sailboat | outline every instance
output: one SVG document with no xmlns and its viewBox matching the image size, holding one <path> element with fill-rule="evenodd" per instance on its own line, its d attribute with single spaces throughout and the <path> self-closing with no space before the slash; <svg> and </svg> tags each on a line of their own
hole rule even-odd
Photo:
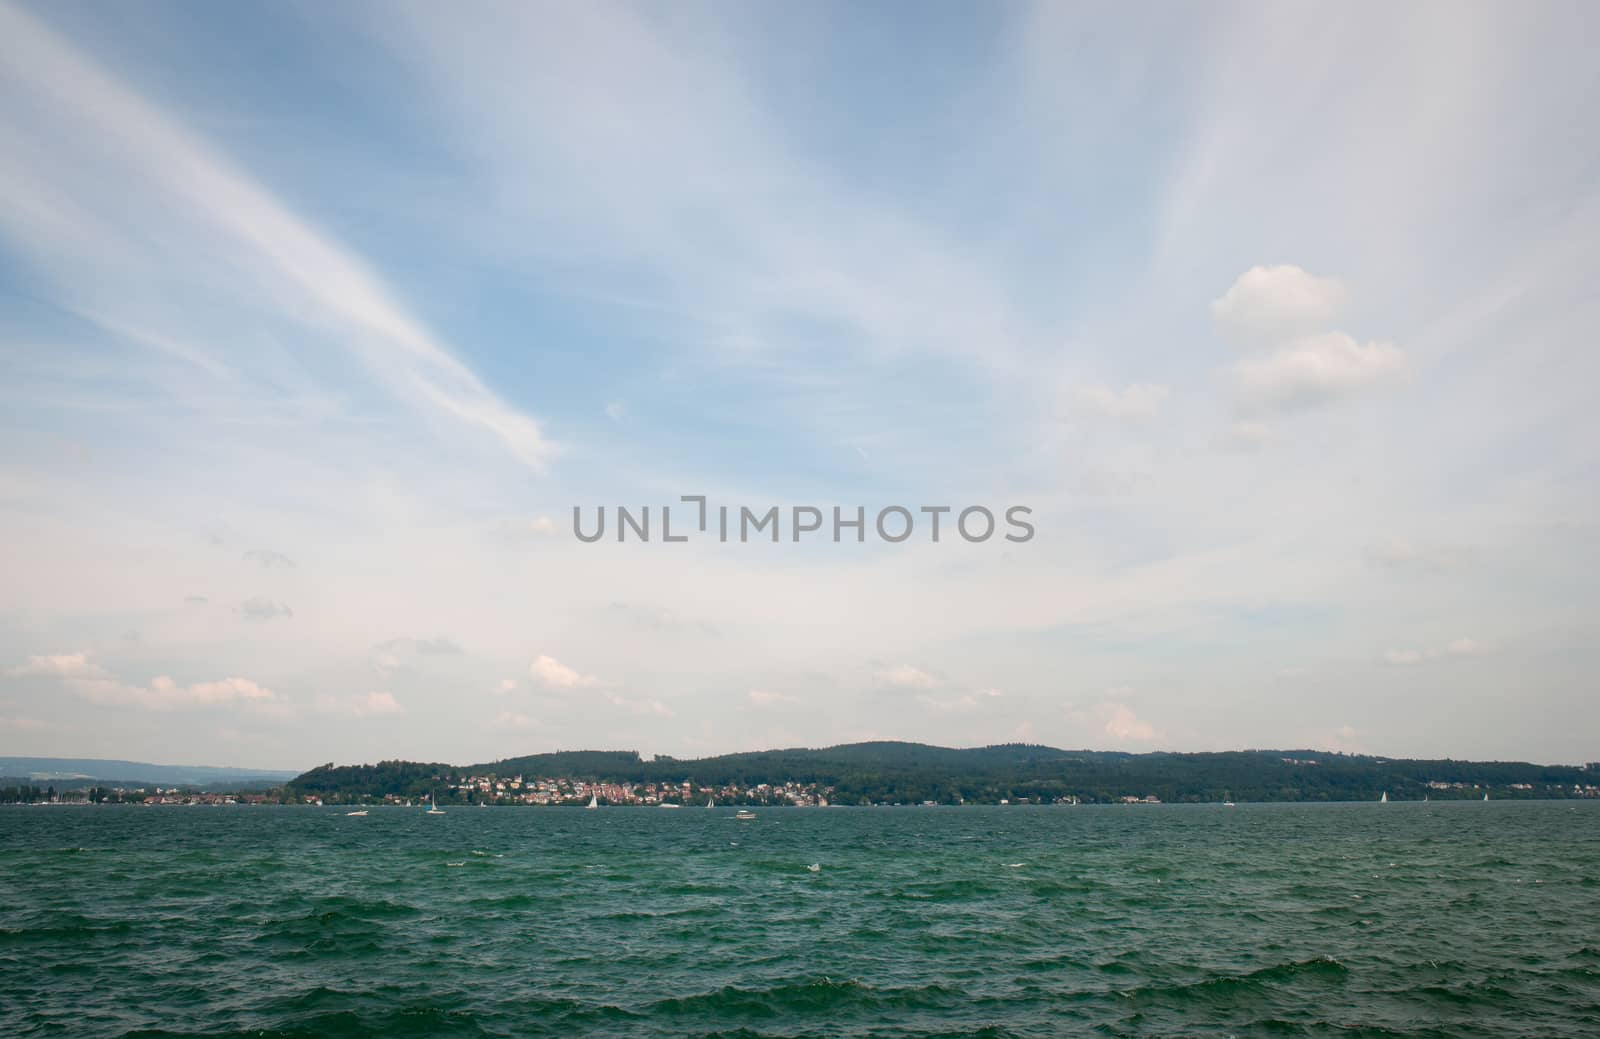
<svg viewBox="0 0 1600 1039">
<path fill-rule="evenodd" d="M 591 793 L 591 798 L 586 807 L 588 809 L 597 809 L 599 806 L 597 795 L 596 793 Z"/>
<path fill-rule="evenodd" d="M 1224 798 L 1222 805 L 1226 807 L 1234 807 L 1235 805 L 1228 793 L 1225 790 Z"/>
<path fill-rule="evenodd" d="M 1484 794 L 1483 801 L 1485 801 L 1486 802 L 1490 800 L 1489 795 L 1487 792 Z"/>
<path fill-rule="evenodd" d="M 1388 803 L 1387 791 L 1385 791 L 1380 798 L 1380 803 Z"/>
<path fill-rule="evenodd" d="M 425 814 L 436 815 L 446 814 L 444 810 L 438 808 L 436 802 L 434 795 L 430 794 L 429 801 L 429 806 Z"/>
<path fill-rule="evenodd" d="M 713 809 L 715 806 L 714 797 L 708 797 L 707 809 Z"/>
</svg>

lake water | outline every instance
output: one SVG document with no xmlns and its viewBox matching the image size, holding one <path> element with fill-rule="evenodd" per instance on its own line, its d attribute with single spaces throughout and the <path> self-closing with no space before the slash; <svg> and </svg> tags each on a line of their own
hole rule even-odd
<svg viewBox="0 0 1600 1039">
<path fill-rule="evenodd" d="M 1600 803 L 1460 802 L 1443 804 L 1052 807 L 759 810 L 756 821 L 736 821 L 731 810 L 454 808 L 442 816 L 382 807 L 359 819 L 330 808 L 0 808 L 0 1033 L 9 1036 L 590 1036 L 863 1037 L 1129 1035 L 1427 1036 L 1600 1035 Z"/>
</svg>

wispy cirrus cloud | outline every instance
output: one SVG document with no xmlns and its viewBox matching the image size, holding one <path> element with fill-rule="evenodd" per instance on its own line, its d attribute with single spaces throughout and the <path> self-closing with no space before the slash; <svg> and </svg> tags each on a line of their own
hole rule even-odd
<svg viewBox="0 0 1600 1039">
<path fill-rule="evenodd" d="M 169 233 L 144 239 L 144 245 L 172 242 L 168 260 L 178 268 L 192 255 L 233 251 L 284 296 L 315 315 L 310 324 L 333 323 L 341 332 L 333 338 L 353 350 L 398 397 L 492 433 L 519 461 L 542 470 L 557 450 L 537 421 L 505 403 L 412 313 L 368 262 L 300 215 L 215 148 L 22 9 L 0 4 L 0 35 L 9 41 L 4 75 L 14 89 L 48 107 L 54 117 L 46 126 L 53 135 L 70 128 L 80 141 L 90 140 L 119 173 L 122 192 L 141 190 L 161 199 L 159 211 L 178 210 L 184 218 L 179 227 L 197 238 L 186 242 Z M 26 138 L 32 162 L 11 169 L 0 211 L 42 249 L 58 256 L 93 250 L 95 214 L 56 199 L 49 175 L 54 166 L 74 161 L 56 140 L 40 131 Z M 40 218 L 40 214 L 74 213 L 73 223 Z M 108 311 L 117 300 L 95 299 L 95 308 Z M 101 238 L 121 240 L 108 226 Z M 111 322 L 136 323 L 112 313 Z"/>
</svg>

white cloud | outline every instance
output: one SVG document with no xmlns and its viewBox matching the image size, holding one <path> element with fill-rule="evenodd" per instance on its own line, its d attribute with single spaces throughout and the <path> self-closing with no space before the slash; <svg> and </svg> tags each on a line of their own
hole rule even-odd
<svg viewBox="0 0 1600 1039">
<path fill-rule="evenodd" d="M 513 678 L 506 678 L 499 681 L 493 691 L 501 696 L 515 691 L 517 687 L 517 681 Z"/>
<path fill-rule="evenodd" d="M 1453 641 L 1446 646 L 1445 650 L 1446 654 L 1454 656 L 1473 656 L 1482 654 L 1488 651 L 1488 647 L 1472 638 L 1461 638 Z"/>
<path fill-rule="evenodd" d="M 1132 709 L 1124 704 L 1110 705 L 1110 710 L 1104 724 L 1104 732 L 1113 739 L 1122 742 L 1150 742 L 1159 738 L 1159 733 L 1152 725 L 1138 717 Z"/>
<path fill-rule="evenodd" d="M 1406 368 L 1405 354 L 1388 342 L 1370 342 L 1363 345 L 1343 332 L 1329 332 L 1299 339 L 1284 348 L 1266 356 L 1244 360 L 1233 368 L 1238 407 L 1246 415 L 1307 410 L 1386 382 L 1400 375 Z"/>
<path fill-rule="evenodd" d="M 879 671 L 873 676 L 879 686 L 888 687 L 925 689 L 938 687 L 941 683 L 940 679 L 929 673 L 907 664 L 903 664 Z"/>
<path fill-rule="evenodd" d="M 46 727 L 46 723 L 40 720 L 18 717 L 10 717 L 0 716 L 0 732 L 8 731 L 15 732 L 32 731 Z"/>
<path fill-rule="evenodd" d="M 1076 723 L 1095 730 L 1095 736 L 1107 739 L 1114 745 L 1147 744 L 1163 739 L 1163 734 L 1153 725 L 1143 719 L 1127 704 L 1116 700 L 1107 700 L 1086 708 L 1073 710 L 1068 713 Z M 1107 690 L 1107 695 L 1117 696 L 1130 691 L 1125 686 Z"/>
<path fill-rule="evenodd" d="M 152 679 L 148 686 L 130 686 L 112 678 L 68 678 L 64 685 L 71 691 L 85 699 L 95 703 L 134 706 L 146 709 L 164 711 L 210 707 L 233 703 L 275 709 L 284 707 L 274 691 L 248 679 L 235 677 L 183 686 L 168 676 L 159 676 Z"/>
<path fill-rule="evenodd" d="M 1334 279 L 1314 276 L 1295 265 L 1255 266 L 1241 275 L 1223 296 L 1213 301 L 1210 308 L 1214 322 L 1225 337 L 1238 342 L 1272 343 L 1327 327 L 1347 300 L 1344 285 Z"/>
<path fill-rule="evenodd" d="M 1405 650 L 1390 650 L 1384 654 L 1385 663 L 1395 666 L 1411 666 L 1422 662 L 1428 658 L 1428 654 L 1413 649 Z"/>
<path fill-rule="evenodd" d="M 555 450 L 536 421 L 504 403 L 420 323 L 364 260 L 318 230 L 198 137 L 85 57 L 39 21 L 11 5 L 0 5 L 0 36 L 9 41 L 8 58 L 18 81 L 58 103 L 67 117 L 60 132 L 92 141 L 116 155 L 123 181 L 166 193 L 169 201 L 186 207 L 210 230 L 314 310 L 319 320 L 333 319 L 344 331 L 334 339 L 351 347 L 395 392 L 432 409 L 494 433 L 520 461 L 540 470 Z M 50 186 L 43 184 L 29 187 L 42 195 Z M 20 185 L 9 184 L 8 193 L 20 191 Z"/>
<path fill-rule="evenodd" d="M 530 666 L 529 672 L 534 681 L 548 689 L 571 689 L 583 687 L 593 687 L 601 684 L 598 678 L 592 675 L 585 675 L 547 655 L 539 655 Z"/>
<path fill-rule="evenodd" d="M 796 704 L 800 702 L 799 698 L 783 693 L 761 690 L 749 690 L 746 697 L 750 703 L 758 707 L 772 707 Z"/>
<path fill-rule="evenodd" d="M 539 725 L 537 720 L 525 714 L 507 711 L 499 713 L 494 720 L 494 726 L 498 728 L 529 729 Z"/>
<path fill-rule="evenodd" d="M 1072 391 L 1073 398 L 1080 403 L 1106 417 L 1119 420 L 1134 421 L 1145 419 L 1154 415 L 1169 395 L 1168 387 L 1160 385 L 1139 383 L 1129 385 L 1119 390 L 1105 385 L 1095 384 L 1077 386 Z"/>
<path fill-rule="evenodd" d="M 10 675 L 18 677 L 90 678 L 104 677 L 107 672 L 89 660 L 85 653 L 30 656 L 26 663 L 8 670 Z"/>
<path fill-rule="evenodd" d="M 535 535 L 548 536 L 556 534 L 558 529 L 554 519 L 546 515 L 540 515 L 531 522 L 530 529 Z"/>
<path fill-rule="evenodd" d="M 229 703 L 241 703 L 258 706 L 280 704 L 279 699 L 273 691 L 249 679 L 234 677 L 182 686 L 169 676 L 155 676 L 147 686 L 127 685 L 90 660 L 85 653 L 31 656 L 27 663 L 8 671 L 11 676 L 59 679 L 65 688 L 84 699 L 97 703 L 130 705 L 155 710 L 168 710 L 214 706 Z"/>
<path fill-rule="evenodd" d="M 627 407 L 624 401 L 616 400 L 608 403 L 604 408 L 604 412 L 607 417 L 614 421 L 620 422 L 627 414 Z"/>
<path fill-rule="evenodd" d="M 373 691 L 344 697 L 322 696 L 317 700 L 317 709 L 322 713 L 349 718 L 364 718 L 402 714 L 406 708 L 388 691 Z"/>
</svg>

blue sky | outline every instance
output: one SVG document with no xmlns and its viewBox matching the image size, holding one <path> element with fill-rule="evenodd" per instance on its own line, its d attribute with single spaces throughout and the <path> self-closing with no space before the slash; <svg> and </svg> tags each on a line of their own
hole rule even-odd
<svg viewBox="0 0 1600 1039">
<path fill-rule="evenodd" d="M 623 747 L 682 755 L 874 737 L 1150 749 L 1306 746 L 1396 754 L 1588 760 L 1596 755 L 1596 416 L 1597 77 L 1583 45 L 1595 16 L 1585 5 L 1211 5 L 1189 8 L 1040 5 L 386 5 L 0 4 L 0 689 L 0 739 L 7 750 L 283 767 L 393 755 L 464 761 L 557 747 Z M 570 536 L 572 506 L 662 504 L 687 493 L 734 505 L 1030 505 L 1039 534 L 1028 544 L 585 545 Z"/>
</svg>

